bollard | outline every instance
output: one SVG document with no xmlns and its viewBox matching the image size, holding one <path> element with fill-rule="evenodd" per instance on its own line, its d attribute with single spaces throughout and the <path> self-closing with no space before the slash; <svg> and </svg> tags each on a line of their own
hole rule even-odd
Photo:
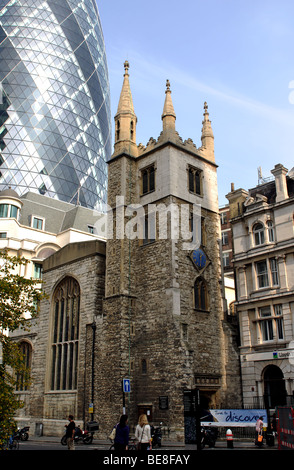
<svg viewBox="0 0 294 470">
<path fill-rule="evenodd" d="M 232 429 L 227 429 L 226 436 L 227 444 L 227 448 L 233 448 L 233 434 L 231 430 Z"/>
</svg>

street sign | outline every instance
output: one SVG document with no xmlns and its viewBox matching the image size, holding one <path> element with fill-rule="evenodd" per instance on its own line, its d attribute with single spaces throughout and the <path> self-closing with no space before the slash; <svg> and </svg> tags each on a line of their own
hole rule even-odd
<svg viewBox="0 0 294 470">
<path fill-rule="evenodd" d="M 130 379 L 123 379 L 123 392 L 125 393 L 129 393 L 131 392 L 131 388 Z"/>
</svg>

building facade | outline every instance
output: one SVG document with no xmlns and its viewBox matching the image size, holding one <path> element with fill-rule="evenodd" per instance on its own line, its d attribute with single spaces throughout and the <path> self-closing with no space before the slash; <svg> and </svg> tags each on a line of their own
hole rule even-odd
<svg viewBox="0 0 294 470">
<path fill-rule="evenodd" d="M 219 208 L 220 215 L 221 231 L 221 251 L 222 267 L 223 283 L 225 299 L 226 304 L 225 309 L 228 313 L 228 315 L 235 316 L 235 280 L 233 264 L 232 262 L 233 258 L 233 248 L 232 231 L 230 221 L 230 208 L 228 204 Z"/>
<path fill-rule="evenodd" d="M 228 195 L 233 235 L 234 266 L 236 275 L 236 307 L 239 317 L 241 341 L 240 353 L 244 405 L 274 409 L 276 405 L 284 405 L 293 400 L 294 390 L 294 364 L 293 359 L 294 309 L 294 187 L 293 171 L 289 171 L 278 163 L 272 171 L 274 178 L 247 191 L 242 189 L 232 190 Z"/>
<path fill-rule="evenodd" d="M 42 266 L 43 260 L 66 245 L 79 241 L 88 241 L 103 237 L 97 234 L 95 226 L 103 214 L 90 209 L 56 200 L 36 193 L 30 192 L 20 196 L 12 189 L 0 190 L 0 250 L 7 249 L 9 255 L 24 257 L 28 262 L 24 272 L 19 273 L 28 278 L 32 277 L 37 279 L 42 277 Z"/>
<path fill-rule="evenodd" d="M 111 129 L 109 83 L 104 41 L 97 5 L 95 0 L 29 1 L 25 2 L 1 0 L 0 5 L 0 76 L 3 98 L 0 105 L 1 132 L 0 137 L 0 191 L 9 187 L 17 190 L 20 196 L 30 191 L 71 203 L 79 202 L 83 206 L 100 210 L 107 200 L 107 159 L 111 154 Z"/>
<path fill-rule="evenodd" d="M 32 379 L 26 414 L 32 423 L 42 423 L 44 434 L 61 433 L 67 414 L 73 413 L 77 422 L 85 423 L 93 419 L 100 423 L 99 437 L 107 437 L 124 408 L 128 414 L 132 431 L 142 411 L 147 414 L 150 422 L 157 424 L 162 421 L 171 439 L 188 442 L 195 437 L 195 416 L 191 408 L 193 392 L 198 389 L 203 410 L 218 407 L 241 407 L 241 395 L 237 334 L 234 326 L 225 320 L 221 282 L 221 266 L 219 245 L 220 233 L 217 188 L 217 168 L 214 155 L 214 140 L 206 102 L 201 137 L 202 143 L 198 149 L 191 139 L 183 141 L 175 130 L 176 117 L 171 97 L 170 85 L 168 80 L 162 117 L 162 131 L 158 139 L 151 139 L 146 146 L 136 144 L 136 119 L 129 81 L 129 65 L 126 61 L 123 85 L 115 121 L 115 142 L 113 155 L 109 161 L 107 242 L 80 242 L 65 246 L 43 262 L 43 280 L 48 299 L 42 302 L 34 339 L 34 353 L 32 359 Z M 123 397 L 122 380 L 127 379 L 130 386 Z"/>
</svg>

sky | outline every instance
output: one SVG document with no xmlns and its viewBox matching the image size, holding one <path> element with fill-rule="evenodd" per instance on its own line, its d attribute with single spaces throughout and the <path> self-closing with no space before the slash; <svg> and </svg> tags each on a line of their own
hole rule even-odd
<svg viewBox="0 0 294 470">
<path fill-rule="evenodd" d="M 146 145 L 151 137 L 157 139 L 162 129 L 161 117 L 165 96 L 166 79 L 170 81 L 176 118 L 176 129 L 183 140 L 191 138 L 197 147 L 201 147 L 201 134 L 204 101 L 207 102 L 214 135 L 215 155 L 217 165 L 219 201 L 220 206 L 227 204 L 226 194 L 230 192 L 232 182 L 236 188 L 250 189 L 258 184 L 258 170 L 260 166 L 263 178 L 272 177 L 271 170 L 280 162 L 290 171 L 294 166 L 294 0 L 181 0 L 97 0 L 104 35 L 110 84 L 112 121 L 116 112 L 123 81 L 124 61 L 128 60 L 132 96 L 137 119 L 137 144 Z"/>
</svg>

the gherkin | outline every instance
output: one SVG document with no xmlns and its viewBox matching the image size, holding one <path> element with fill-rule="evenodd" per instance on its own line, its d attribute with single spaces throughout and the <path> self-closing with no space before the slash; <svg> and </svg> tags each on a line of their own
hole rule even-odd
<svg viewBox="0 0 294 470">
<path fill-rule="evenodd" d="M 10 186 L 21 195 L 29 190 L 68 202 L 79 203 L 86 207 L 100 209 L 107 199 L 107 159 L 111 153 L 111 125 L 109 83 L 104 41 L 96 0 L 0 0 L 0 78 L 2 85 L 2 100 L 0 106 L 0 191 Z"/>
</svg>

